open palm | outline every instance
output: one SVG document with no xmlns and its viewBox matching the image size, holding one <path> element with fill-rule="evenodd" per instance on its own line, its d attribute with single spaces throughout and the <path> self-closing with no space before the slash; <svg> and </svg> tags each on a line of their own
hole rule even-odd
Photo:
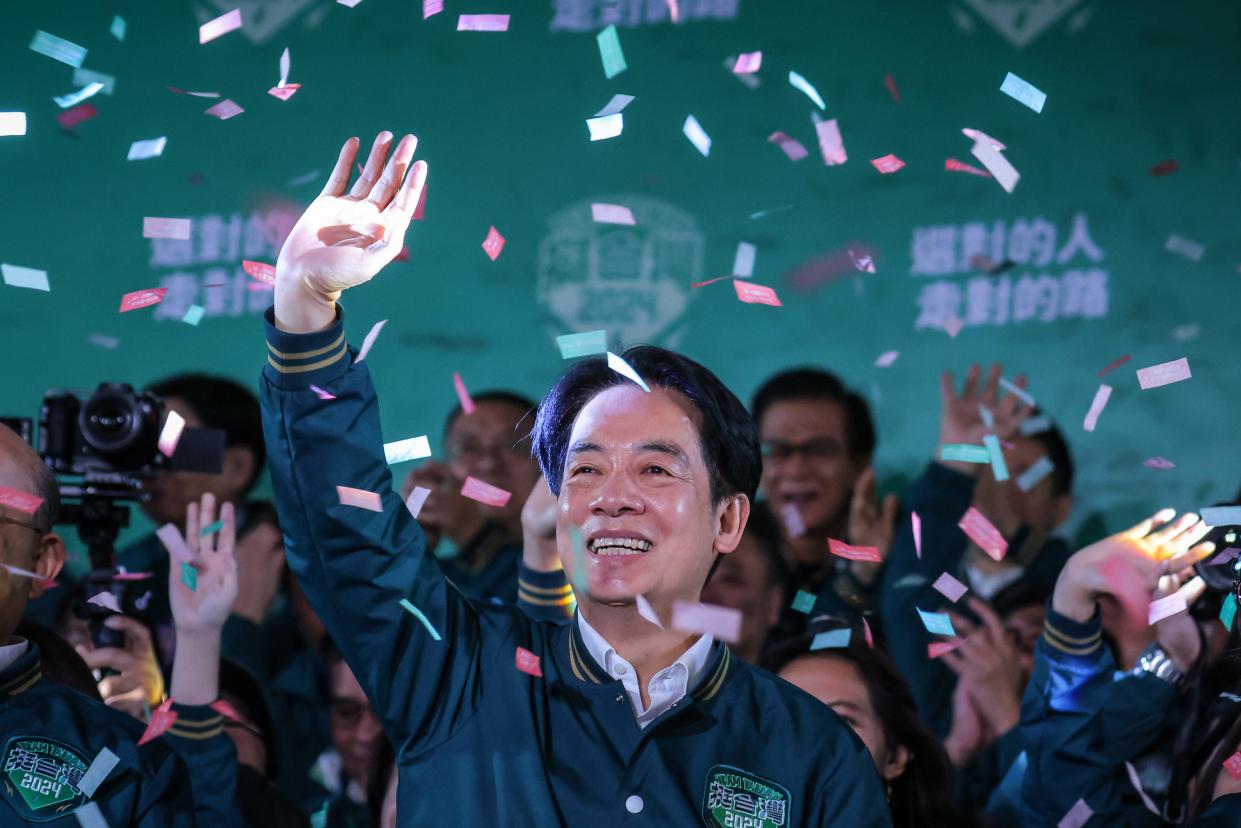
<svg viewBox="0 0 1241 828">
<path fill-rule="evenodd" d="M 175 624 L 179 631 L 222 629 L 238 592 L 238 580 L 234 555 L 235 535 L 235 513 L 233 504 L 225 502 L 220 511 L 221 524 L 218 529 L 202 537 L 200 527 L 212 527 L 215 522 L 215 496 L 209 493 L 203 496 L 201 504 L 191 503 L 187 509 L 186 542 L 194 557 L 188 564 L 196 571 L 194 589 L 187 585 L 180 567 L 172 565 L 170 575 L 170 603 Z"/>
<path fill-rule="evenodd" d="M 277 281 L 301 284 L 313 294 L 335 300 L 343 290 L 370 280 L 401 251 L 403 239 L 425 184 L 427 168 L 425 161 L 411 163 L 418 139 L 406 134 L 388 158 L 394 135 L 384 130 L 377 136 L 360 178 L 346 191 L 359 146 L 358 138 L 347 139 L 325 188 L 303 214 L 284 243 L 277 262 Z"/>
</svg>

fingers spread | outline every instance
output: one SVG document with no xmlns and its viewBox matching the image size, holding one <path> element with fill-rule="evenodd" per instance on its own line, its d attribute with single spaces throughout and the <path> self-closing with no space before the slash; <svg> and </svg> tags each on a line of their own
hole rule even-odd
<svg viewBox="0 0 1241 828">
<path fill-rule="evenodd" d="M 343 145 L 335 165 L 324 188 L 320 194 L 324 196 L 337 197 L 343 195 L 346 189 L 350 175 L 350 172 L 360 144 L 359 138 L 351 137 Z"/>
<path fill-rule="evenodd" d="M 374 142 L 361 176 L 355 183 L 349 194 L 351 198 L 361 200 L 368 196 L 379 177 L 393 137 L 391 133 L 385 130 L 379 133 Z"/>
<path fill-rule="evenodd" d="M 407 228 L 425 186 L 428 168 L 426 161 L 420 160 L 413 164 L 396 196 L 389 205 L 385 212 L 394 214 L 394 235 L 399 235 Z"/>
<path fill-rule="evenodd" d="M 971 399 L 976 396 L 981 372 L 981 368 L 979 364 L 975 363 L 970 366 L 967 374 L 964 388 L 960 398 L 964 399 Z"/>
<path fill-rule="evenodd" d="M 1163 524 L 1176 515 L 1175 510 L 1170 508 L 1163 508 L 1150 517 L 1141 521 L 1123 532 L 1122 534 L 1133 539 L 1140 539 L 1145 537 L 1151 530 L 1154 526 Z"/>
<path fill-rule="evenodd" d="M 1002 366 L 998 364 L 993 364 L 989 370 L 984 388 L 981 396 L 984 403 L 989 406 L 994 406 L 998 396 L 999 382 L 1002 371 Z"/>
<path fill-rule="evenodd" d="M 417 144 L 417 139 L 412 135 L 407 134 L 403 137 L 387 163 L 382 178 L 366 198 L 373 203 L 381 210 L 385 210 L 400 186 L 412 161 Z"/>
</svg>

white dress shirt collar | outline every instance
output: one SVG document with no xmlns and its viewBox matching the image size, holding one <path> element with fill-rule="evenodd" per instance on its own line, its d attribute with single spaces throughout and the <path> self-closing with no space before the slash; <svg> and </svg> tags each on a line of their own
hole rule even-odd
<svg viewBox="0 0 1241 828">
<path fill-rule="evenodd" d="M 6 670 L 22 657 L 25 655 L 29 646 L 27 641 L 23 639 L 15 638 L 15 643 L 0 646 L 0 672 Z"/>
</svg>

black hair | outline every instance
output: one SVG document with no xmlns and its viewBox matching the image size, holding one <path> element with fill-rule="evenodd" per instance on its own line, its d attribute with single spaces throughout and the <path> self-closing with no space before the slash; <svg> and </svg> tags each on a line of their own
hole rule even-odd
<svg viewBox="0 0 1241 828">
<path fill-rule="evenodd" d="M 1049 420 L 1047 428 L 1028 435 L 1030 439 L 1037 441 L 1054 467 L 1050 475 L 1054 494 L 1058 496 L 1071 493 L 1074 474 L 1074 468 L 1071 453 L 1065 436 L 1053 422 Z M 1040 409 L 1034 408 L 1031 417 L 1039 417 L 1042 413 Z"/>
<path fill-rule="evenodd" d="M 622 356 L 649 386 L 678 392 L 687 398 L 701 416 L 698 426 L 701 448 L 710 478 L 711 500 L 716 503 L 733 494 L 741 493 L 754 500 L 761 473 L 761 456 L 757 428 L 738 398 L 706 367 L 680 354 L 653 346 L 635 346 L 626 350 Z M 535 421 L 532 449 L 553 493 L 559 494 L 573 425 L 578 415 L 588 402 L 602 391 L 631 381 L 610 368 L 602 357 L 578 360 L 565 372 L 541 403 Z"/>
<path fill-rule="evenodd" d="M 254 469 L 244 488 L 247 492 L 251 489 L 263 470 L 266 456 L 260 405 L 254 394 L 246 387 L 230 379 L 202 373 L 186 373 L 171 376 L 152 384 L 148 389 L 164 398 L 174 397 L 185 401 L 207 428 L 224 430 L 227 447 L 239 446 L 249 449 L 255 458 Z"/>
<path fill-rule="evenodd" d="M 495 403 L 510 405 L 524 412 L 518 425 L 533 413 L 538 406 L 535 402 L 519 392 L 501 389 L 483 391 L 472 395 L 474 404 Z M 446 419 L 443 432 L 445 439 L 456 421 L 463 413 L 463 408 L 459 403 L 451 411 Z M 514 442 L 519 442 L 527 435 L 523 435 Z"/>
<path fill-rule="evenodd" d="M 869 406 L 862 396 L 848 388 L 835 374 L 816 367 L 807 366 L 783 371 L 767 379 L 755 393 L 751 407 L 754 421 L 759 424 L 767 410 L 774 404 L 787 401 L 814 400 L 832 401 L 841 405 L 845 413 L 846 450 L 853 460 L 868 461 L 874 452 L 877 437 Z"/>
<path fill-rule="evenodd" d="M 910 757 L 903 773 L 891 782 L 889 804 L 894 828 L 959 828 L 973 824 L 964 814 L 959 814 L 953 801 L 953 769 L 947 754 L 939 741 L 918 717 L 914 699 L 907 683 L 887 655 L 868 646 L 861 631 L 840 619 L 822 616 L 810 621 L 806 634 L 787 642 L 768 656 L 767 667 L 775 673 L 799 658 L 839 659 L 856 667 L 866 688 L 868 698 L 883 733 L 885 743 L 891 750 L 901 745 L 909 751 Z M 841 626 L 852 630 L 848 646 L 813 651 L 809 649 L 815 635 Z"/>
<path fill-rule="evenodd" d="M 71 688 L 102 703 L 102 699 L 90 668 L 70 643 L 53 630 L 28 619 L 21 619 L 12 635 L 27 640 L 39 650 L 43 676 L 50 682 Z"/>
<path fill-rule="evenodd" d="M 264 746 L 267 759 L 264 777 L 270 781 L 276 780 L 279 773 L 279 759 L 272 716 L 263 690 L 257 679 L 245 667 L 227 658 L 221 658 L 219 670 L 219 695 L 235 707 L 237 713 L 252 722 Z"/>
</svg>

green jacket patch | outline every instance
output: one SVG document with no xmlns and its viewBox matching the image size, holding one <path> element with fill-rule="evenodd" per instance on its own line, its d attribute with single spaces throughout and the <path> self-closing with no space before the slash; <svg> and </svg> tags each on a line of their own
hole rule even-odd
<svg viewBox="0 0 1241 828">
<path fill-rule="evenodd" d="M 708 771 L 704 795 L 703 816 L 705 823 L 713 828 L 780 828 L 786 825 L 790 815 L 791 797 L 787 788 L 743 770 L 727 765 L 715 765 Z"/>
<path fill-rule="evenodd" d="M 2 753 L 3 796 L 25 820 L 39 822 L 57 819 L 86 800 L 78 785 L 89 766 L 85 759 L 62 742 L 45 738 L 21 736 L 10 739 Z"/>
</svg>

